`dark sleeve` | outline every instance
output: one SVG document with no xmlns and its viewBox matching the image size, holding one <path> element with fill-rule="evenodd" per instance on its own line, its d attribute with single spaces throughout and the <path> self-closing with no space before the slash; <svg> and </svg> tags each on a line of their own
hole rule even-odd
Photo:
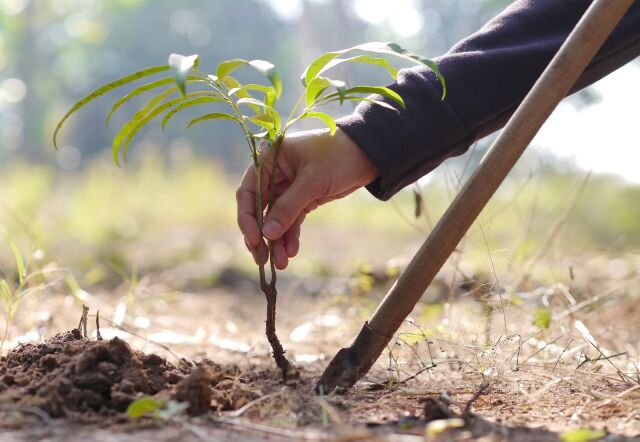
<svg viewBox="0 0 640 442">
<path fill-rule="evenodd" d="M 379 177 L 366 188 L 379 199 L 386 200 L 401 189 L 431 171 L 446 159 L 463 153 L 477 140 L 503 127 L 589 5 L 589 0 L 520 0 L 515 2 L 476 33 L 460 42 L 444 55 L 436 59 L 447 84 L 446 100 L 441 100 L 442 91 L 434 73 L 426 68 L 418 67 L 401 70 L 395 83 L 391 87 L 405 99 L 406 109 L 397 112 L 369 103 L 360 105 L 352 115 L 338 121 L 338 125 L 354 140 L 378 168 Z M 586 87 L 640 55 L 640 0 L 636 0 L 621 22 L 575 85 L 572 92 Z"/>
</svg>

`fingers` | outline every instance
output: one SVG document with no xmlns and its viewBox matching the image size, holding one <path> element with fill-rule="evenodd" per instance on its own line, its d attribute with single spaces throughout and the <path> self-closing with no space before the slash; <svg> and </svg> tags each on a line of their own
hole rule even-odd
<svg viewBox="0 0 640 442">
<path fill-rule="evenodd" d="M 292 258 L 296 256 L 299 250 L 300 245 L 300 241 L 301 225 L 305 218 L 306 213 L 302 213 L 294 223 L 284 235 L 283 237 L 286 254 L 288 258 Z"/>
<path fill-rule="evenodd" d="M 276 269 L 282 270 L 286 268 L 288 264 L 288 257 L 285 248 L 283 240 L 277 240 L 272 243 L 273 251 L 273 258 Z"/>
<path fill-rule="evenodd" d="M 279 196 L 265 220 L 263 231 L 264 236 L 272 240 L 281 238 L 291 227 L 309 204 L 318 196 L 315 190 L 315 183 L 311 180 L 306 180 L 303 176 L 299 175 L 285 192 Z"/>
<path fill-rule="evenodd" d="M 237 223 L 241 231 L 244 236 L 248 246 L 256 250 L 260 240 L 260 234 L 256 218 L 256 195 L 255 191 L 256 185 L 256 178 L 255 169 L 252 165 L 245 172 L 242 178 L 241 183 L 236 192 L 237 210 Z"/>
<path fill-rule="evenodd" d="M 268 257 L 268 248 L 266 243 L 262 239 L 262 247 L 257 246 L 255 247 L 251 246 L 245 238 L 245 244 L 247 248 L 251 253 L 253 257 L 255 262 L 259 265 L 263 265 L 267 263 Z"/>
</svg>

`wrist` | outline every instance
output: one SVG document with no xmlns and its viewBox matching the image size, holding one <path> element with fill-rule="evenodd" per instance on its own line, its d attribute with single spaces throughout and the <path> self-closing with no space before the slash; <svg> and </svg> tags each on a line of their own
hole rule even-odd
<svg viewBox="0 0 640 442">
<path fill-rule="evenodd" d="M 345 131 L 338 127 L 334 135 L 333 135 L 345 156 L 346 164 L 353 165 L 355 169 L 354 172 L 360 179 L 360 185 L 364 186 L 375 180 L 379 174 L 377 167 L 358 145 Z"/>
</svg>

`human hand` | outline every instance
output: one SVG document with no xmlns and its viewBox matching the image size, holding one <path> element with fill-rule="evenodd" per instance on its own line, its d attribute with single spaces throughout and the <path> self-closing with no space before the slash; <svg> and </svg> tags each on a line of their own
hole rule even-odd
<svg viewBox="0 0 640 442">
<path fill-rule="evenodd" d="M 263 230 L 264 237 L 273 242 L 273 257 L 276 268 L 283 269 L 287 267 L 289 258 L 294 257 L 299 251 L 301 226 L 306 214 L 327 202 L 344 197 L 359 188 L 372 182 L 378 175 L 377 169 L 349 136 L 338 128 L 333 136 L 326 130 L 305 131 L 286 136 L 281 145 L 275 174 L 274 205 L 264 221 Z M 251 165 L 246 171 L 236 192 L 237 206 L 237 223 L 245 239 L 245 243 L 258 264 L 266 263 L 268 256 L 268 250 L 260 233 L 256 216 L 256 177 L 255 166 Z M 268 151 L 262 159 L 262 177 L 263 201 L 266 206 L 268 200 L 270 177 L 272 172 L 273 158 L 273 151 Z M 263 247 L 258 247 L 262 241 Z"/>
</svg>

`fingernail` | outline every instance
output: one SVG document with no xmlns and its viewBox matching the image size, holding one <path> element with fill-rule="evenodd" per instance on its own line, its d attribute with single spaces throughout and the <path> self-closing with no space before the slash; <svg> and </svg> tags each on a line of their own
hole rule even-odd
<svg viewBox="0 0 640 442">
<path fill-rule="evenodd" d="M 276 221 L 271 220 L 265 223 L 262 230 L 265 237 L 272 240 L 276 239 L 280 236 L 281 232 L 281 225 Z"/>
</svg>

